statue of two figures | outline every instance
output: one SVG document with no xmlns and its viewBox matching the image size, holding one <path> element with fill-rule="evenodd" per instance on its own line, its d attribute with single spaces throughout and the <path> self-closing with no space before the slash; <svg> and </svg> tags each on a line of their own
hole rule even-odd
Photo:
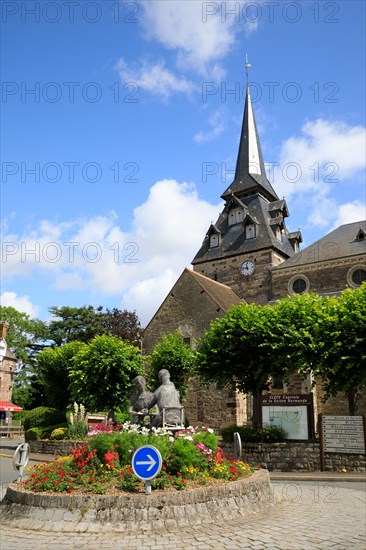
<svg viewBox="0 0 366 550">
<path fill-rule="evenodd" d="M 149 427 L 170 427 L 178 426 L 180 427 L 184 425 L 184 411 L 180 401 L 179 393 L 176 389 L 174 384 L 170 380 L 170 374 L 168 370 L 164 369 L 159 371 L 158 378 L 160 385 L 153 393 L 146 391 L 146 382 L 144 376 L 137 376 L 134 380 L 136 393 L 133 394 L 130 400 L 130 411 L 132 418 L 132 422 L 138 424 L 144 423 L 147 415 L 150 418 Z M 149 411 L 155 407 L 156 411 L 154 414 Z"/>
</svg>

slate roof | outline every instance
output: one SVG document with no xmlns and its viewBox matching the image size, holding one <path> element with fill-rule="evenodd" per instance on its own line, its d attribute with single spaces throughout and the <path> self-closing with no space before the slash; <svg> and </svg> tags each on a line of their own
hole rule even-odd
<svg viewBox="0 0 366 550">
<path fill-rule="evenodd" d="M 201 247 L 192 262 L 193 265 L 206 261 L 210 261 L 221 258 L 254 251 L 266 248 L 273 248 L 286 257 L 289 257 L 294 254 L 293 248 L 288 238 L 289 233 L 285 230 L 282 234 L 281 241 L 276 238 L 275 231 L 275 226 L 272 230 L 270 223 L 272 219 L 270 213 L 271 203 L 266 200 L 260 193 L 242 198 L 242 201 L 248 208 L 251 218 L 257 222 L 256 229 L 257 233 L 255 238 L 245 239 L 245 224 L 241 223 L 229 226 L 227 213 L 225 208 L 214 225 L 221 230 L 221 237 L 219 246 L 210 248 L 210 243 L 209 236 L 206 235 Z M 284 223 L 282 217 L 278 222 L 281 227 Z"/>
<path fill-rule="evenodd" d="M 331 261 L 335 259 L 344 258 L 364 254 L 366 254 L 366 239 L 357 240 L 357 237 L 361 230 L 366 232 L 366 221 L 360 221 L 342 225 L 332 231 L 306 248 L 285 261 L 278 266 L 272 268 L 272 271 L 279 271 L 291 267 L 308 265 L 320 262 Z"/>
<path fill-rule="evenodd" d="M 244 302 L 239 297 L 230 287 L 205 276 L 202 274 L 185 268 L 185 273 L 186 271 L 189 276 L 193 277 L 196 281 L 213 301 L 224 311 L 228 310 L 231 306 L 240 304 Z"/>
<path fill-rule="evenodd" d="M 234 180 L 222 195 L 222 198 L 226 200 L 233 194 L 239 196 L 253 192 L 260 192 L 270 201 L 280 200 L 267 178 L 258 133 L 250 97 L 249 87 L 247 87 L 241 134 L 238 153 Z M 251 157 L 251 153 L 255 157 L 255 161 Z"/>
<path fill-rule="evenodd" d="M 145 328 L 145 331 L 163 308 L 166 302 L 169 298 L 177 296 L 179 285 L 183 277 L 188 277 L 194 285 L 198 285 L 213 303 L 224 312 L 228 310 L 231 306 L 243 303 L 243 300 L 239 298 L 237 294 L 229 287 L 192 270 L 185 268 L 184 270 L 157 310 L 154 315 Z M 192 311 L 194 310 L 194 303 L 190 306 L 189 306 Z"/>
</svg>

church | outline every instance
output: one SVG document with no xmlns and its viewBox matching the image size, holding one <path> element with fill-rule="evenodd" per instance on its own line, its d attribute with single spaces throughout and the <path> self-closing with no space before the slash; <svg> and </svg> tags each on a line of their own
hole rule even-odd
<svg viewBox="0 0 366 550">
<path fill-rule="evenodd" d="M 226 203 L 216 222 L 210 225 L 200 248 L 192 261 L 193 270 L 185 269 L 147 326 L 144 332 L 143 351 L 148 355 L 164 335 L 178 330 L 186 343 L 192 345 L 208 329 L 212 320 L 225 314 L 230 307 L 241 302 L 261 304 L 270 304 L 286 296 L 309 292 L 315 292 L 321 295 L 338 295 L 346 288 L 358 288 L 366 278 L 366 220 L 341 226 L 303 250 L 299 249 L 302 239 L 301 230 L 290 232 L 285 224 L 290 212 L 285 199 L 279 197 L 267 178 L 248 84 L 234 180 L 221 196 Z M 216 429 L 230 425 L 250 424 L 253 417 L 253 399 L 237 392 L 204 387 L 196 380 L 192 380 L 185 407 L 190 424 L 206 424 Z M 292 396 L 302 399 L 308 418 L 308 430 L 303 439 L 313 436 L 318 413 L 335 414 L 348 414 L 347 401 L 340 396 L 322 404 L 320 389 L 312 387 L 312 381 L 309 374 L 306 379 L 295 378 L 286 385 L 274 380 L 271 394 L 282 397 L 284 404 L 289 403 Z"/>
</svg>

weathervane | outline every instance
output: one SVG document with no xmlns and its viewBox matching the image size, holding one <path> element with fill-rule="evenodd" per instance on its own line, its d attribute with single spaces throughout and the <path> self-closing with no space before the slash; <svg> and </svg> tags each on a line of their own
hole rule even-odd
<svg viewBox="0 0 366 550">
<path fill-rule="evenodd" d="M 246 61 L 245 65 L 246 73 L 246 78 L 247 86 L 248 88 L 249 80 L 249 76 L 248 69 L 251 68 L 251 64 L 248 63 L 248 54 L 246 54 Z"/>
</svg>

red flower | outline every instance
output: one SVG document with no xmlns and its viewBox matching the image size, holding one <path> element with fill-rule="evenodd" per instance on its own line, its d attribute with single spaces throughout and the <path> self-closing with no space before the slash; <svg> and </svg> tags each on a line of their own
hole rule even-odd
<svg viewBox="0 0 366 550">
<path fill-rule="evenodd" d="M 68 493 L 71 493 L 72 491 L 71 487 L 70 489 L 69 487 L 67 490 Z"/>
</svg>

